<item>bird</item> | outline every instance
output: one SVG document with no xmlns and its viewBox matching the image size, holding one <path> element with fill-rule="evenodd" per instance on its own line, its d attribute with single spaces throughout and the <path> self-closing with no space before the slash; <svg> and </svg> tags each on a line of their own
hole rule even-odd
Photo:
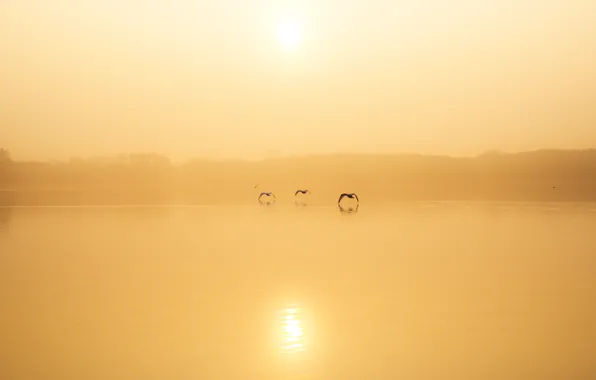
<svg viewBox="0 0 596 380">
<path fill-rule="evenodd" d="M 359 200 L 358 197 L 355 193 L 342 193 L 339 198 L 338 201 L 338 205 L 344 197 L 351 198 L 349 199 L 353 199 L 355 198 L 359 204 Z"/>
<path fill-rule="evenodd" d="M 308 190 L 299 190 L 301 189 L 297 190 L 295 193 L 295 196 L 299 194 L 298 193 L 306 194 L 310 194 L 310 191 Z"/>
<path fill-rule="evenodd" d="M 260 202 L 262 197 L 265 196 L 271 196 L 275 199 L 276 199 L 275 195 L 271 192 L 264 192 L 260 193 L 260 194 L 258 198 L 259 202 Z"/>
</svg>

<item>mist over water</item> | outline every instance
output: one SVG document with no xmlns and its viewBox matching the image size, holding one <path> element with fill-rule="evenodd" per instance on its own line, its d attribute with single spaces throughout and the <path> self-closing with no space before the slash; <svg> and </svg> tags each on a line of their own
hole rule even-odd
<svg viewBox="0 0 596 380">
<path fill-rule="evenodd" d="M 272 206 L 128 207 L 24 207 L 0 208 L 0 379 L 338 379 L 584 379 L 596 377 L 596 255 L 596 203 L 519 203 L 429 202 L 363 205 L 356 211 L 342 213 L 336 206 L 299 206 L 281 203 Z"/>
<path fill-rule="evenodd" d="M 596 1 L 587 0 L 361 1 L 180 0 L 162 1 L 0 0 L 0 255 L 0 380 L 229 380 L 427 380 L 596 380 L 596 95 Z"/>
</svg>

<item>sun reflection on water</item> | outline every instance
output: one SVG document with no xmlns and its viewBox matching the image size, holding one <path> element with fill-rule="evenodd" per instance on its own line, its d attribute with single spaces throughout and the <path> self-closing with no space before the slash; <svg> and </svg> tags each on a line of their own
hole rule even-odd
<svg viewBox="0 0 596 380">
<path fill-rule="evenodd" d="M 291 308 L 287 308 L 283 310 L 282 321 L 282 329 L 283 333 L 282 346 L 282 352 L 289 354 L 300 352 L 305 350 L 304 337 L 305 332 L 304 331 L 303 321 L 300 315 L 300 309 L 293 307 Z"/>
</svg>

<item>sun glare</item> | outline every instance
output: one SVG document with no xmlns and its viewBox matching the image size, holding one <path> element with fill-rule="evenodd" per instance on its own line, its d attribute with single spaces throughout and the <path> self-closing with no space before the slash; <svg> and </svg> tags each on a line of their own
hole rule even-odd
<svg viewBox="0 0 596 380">
<path fill-rule="evenodd" d="M 295 22 L 291 21 L 286 21 L 278 24 L 276 32 L 276 35 L 279 42 L 284 49 L 293 49 L 297 47 L 302 41 L 303 37 L 303 33 L 301 28 L 299 24 Z"/>
<path fill-rule="evenodd" d="M 282 351 L 285 353 L 296 353 L 304 350 L 304 341 L 303 337 L 304 335 L 303 322 L 299 315 L 299 310 L 296 308 L 288 308 L 283 311 L 282 322 L 283 336 Z"/>
</svg>

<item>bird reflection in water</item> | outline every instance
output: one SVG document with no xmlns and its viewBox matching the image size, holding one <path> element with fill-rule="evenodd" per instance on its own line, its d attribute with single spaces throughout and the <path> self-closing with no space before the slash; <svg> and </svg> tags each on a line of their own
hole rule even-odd
<svg viewBox="0 0 596 380">
<path fill-rule="evenodd" d="M 288 354 L 298 353 L 305 350 L 303 321 L 300 317 L 300 309 L 296 307 L 283 309 L 282 322 L 283 337 L 282 342 L 282 352 Z"/>
<path fill-rule="evenodd" d="M 357 213 L 359 208 L 359 203 L 353 207 L 351 206 L 345 207 L 340 204 L 338 204 L 339 211 L 343 214 L 350 214 Z"/>
</svg>

